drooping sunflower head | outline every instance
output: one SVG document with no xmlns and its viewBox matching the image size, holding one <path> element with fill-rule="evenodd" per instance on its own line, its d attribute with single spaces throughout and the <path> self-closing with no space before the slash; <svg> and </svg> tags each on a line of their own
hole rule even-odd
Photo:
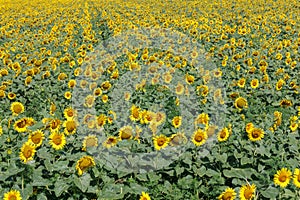
<svg viewBox="0 0 300 200">
<path fill-rule="evenodd" d="M 285 188 L 289 183 L 292 175 L 291 171 L 286 168 L 282 168 L 282 169 L 277 171 L 277 172 L 274 176 L 273 182 L 274 180 L 275 185 L 279 185 L 280 187 Z"/>
<path fill-rule="evenodd" d="M 133 121 L 139 121 L 141 116 L 140 108 L 134 105 L 133 104 L 131 108 L 131 112 L 130 119 Z"/>
<path fill-rule="evenodd" d="M 249 122 L 250 123 L 247 123 L 245 128 L 247 133 L 251 133 L 253 128 L 254 128 L 254 127 L 253 123 Z"/>
<path fill-rule="evenodd" d="M 191 138 L 193 143 L 197 146 L 199 146 L 203 145 L 206 141 L 208 137 L 207 132 L 201 129 L 197 129 L 199 130 L 196 130 L 192 136 L 192 138 Z"/>
<path fill-rule="evenodd" d="M 25 142 L 27 143 L 24 143 L 21 149 L 20 155 L 20 159 L 25 163 L 26 163 L 31 160 L 33 160 L 33 156 L 35 155 L 36 149 L 35 151 L 35 146 L 31 143 L 29 142 Z"/>
<path fill-rule="evenodd" d="M 13 102 L 11 105 L 11 110 L 14 116 L 15 114 L 15 116 L 19 115 L 19 114 L 24 112 L 24 105 L 22 103 L 18 102 Z"/>
<path fill-rule="evenodd" d="M 114 146 L 118 143 L 118 139 L 117 138 L 113 136 L 109 136 L 106 140 L 106 141 L 103 142 L 103 146 L 109 149 L 110 148 L 113 146 Z"/>
<path fill-rule="evenodd" d="M 250 200 L 254 198 L 255 197 L 255 193 L 256 187 L 254 184 L 250 185 L 251 184 L 249 184 L 242 186 L 242 188 L 240 190 L 240 199 L 243 200 Z"/>
<path fill-rule="evenodd" d="M 77 172 L 78 170 L 78 175 L 82 175 L 84 171 L 85 171 L 89 168 L 93 166 L 95 166 L 95 162 L 93 158 L 94 157 L 88 156 L 84 156 L 78 160 L 76 166 Z"/>
<path fill-rule="evenodd" d="M 187 142 L 187 139 L 184 133 L 179 132 L 177 133 L 172 135 L 170 138 L 169 144 L 172 146 L 176 146 L 184 144 Z"/>
<path fill-rule="evenodd" d="M 156 150 L 160 150 L 168 146 L 169 140 L 169 138 L 164 135 L 158 135 L 160 136 L 155 136 L 153 139 L 154 147 Z"/>
<path fill-rule="evenodd" d="M 218 199 L 221 200 L 234 200 L 237 194 L 236 193 L 234 190 L 235 189 L 229 188 L 227 188 L 223 193 L 219 195 Z"/>
<path fill-rule="evenodd" d="M 119 136 L 121 140 L 127 139 L 131 139 L 133 136 L 133 128 L 130 126 L 125 126 L 121 128 L 119 132 Z"/>
</svg>

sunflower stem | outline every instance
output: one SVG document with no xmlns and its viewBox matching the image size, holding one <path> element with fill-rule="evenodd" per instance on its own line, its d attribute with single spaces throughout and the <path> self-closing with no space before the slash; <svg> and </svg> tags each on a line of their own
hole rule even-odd
<svg viewBox="0 0 300 200">
<path fill-rule="evenodd" d="M 21 186 L 23 192 L 24 189 L 24 175 L 22 173 L 22 181 Z"/>
</svg>

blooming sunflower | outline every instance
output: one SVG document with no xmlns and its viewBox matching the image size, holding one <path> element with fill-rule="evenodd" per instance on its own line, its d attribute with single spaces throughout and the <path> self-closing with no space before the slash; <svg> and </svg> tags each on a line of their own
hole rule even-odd
<svg viewBox="0 0 300 200">
<path fill-rule="evenodd" d="M 26 131 L 28 126 L 27 126 L 25 118 L 22 118 L 18 120 L 14 123 L 14 128 L 17 132 L 21 133 Z"/>
<path fill-rule="evenodd" d="M 253 79 L 250 84 L 251 86 L 251 88 L 256 89 L 259 85 L 259 80 L 257 79 Z"/>
<path fill-rule="evenodd" d="M 89 168 L 93 166 L 95 166 L 95 162 L 93 158 L 94 157 L 88 156 L 84 156 L 78 160 L 76 166 L 76 170 L 78 171 L 78 175 L 82 175 L 84 171 L 85 171 Z"/>
<path fill-rule="evenodd" d="M 155 136 L 153 139 L 154 146 L 156 150 L 160 150 L 168 146 L 169 140 L 169 138 L 164 135 L 158 135 L 160 136 Z"/>
<path fill-rule="evenodd" d="M 65 109 L 64 112 L 64 116 L 67 120 L 71 120 L 77 115 L 77 111 L 74 109 L 70 107 L 69 107 Z"/>
<path fill-rule="evenodd" d="M 41 146 L 42 142 L 44 138 L 44 134 L 41 130 L 37 130 L 35 131 L 31 133 L 30 133 L 29 137 L 29 141 L 33 143 L 35 147 L 37 147 Z"/>
<path fill-rule="evenodd" d="M 133 128 L 130 126 L 125 126 L 121 128 L 119 132 L 119 138 L 122 140 L 127 139 L 131 139 L 133 136 Z"/>
<path fill-rule="evenodd" d="M 248 107 L 248 104 L 246 99 L 242 97 L 238 97 L 235 101 L 234 106 L 240 111 L 243 109 Z"/>
<path fill-rule="evenodd" d="M 52 147 L 53 148 L 56 150 L 64 149 L 62 148 L 64 147 L 66 143 L 66 139 L 64 133 L 60 133 L 56 131 L 53 131 L 49 137 L 50 139 L 49 143 Z"/>
<path fill-rule="evenodd" d="M 277 172 L 274 176 L 273 182 L 274 180 L 275 185 L 278 185 L 283 188 L 287 186 L 289 183 L 292 175 L 291 171 L 286 168 L 282 168 L 282 169 L 277 171 Z"/>
<path fill-rule="evenodd" d="M 12 103 L 10 108 L 14 116 L 20 115 L 19 114 L 24 112 L 25 108 L 24 110 L 24 105 L 22 103 L 18 102 L 14 102 Z"/>
<path fill-rule="evenodd" d="M 218 134 L 218 140 L 219 142 L 223 142 L 227 140 L 228 139 L 230 134 L 228 128 L 226 127 L 222 129 Z"/>
<path fill-rule="evenodd" d="M 75 133 L 76 131 L 77 123 L 73 120 L 66 120 L 68 121 L 64 121 L 63 126 L 65 128 L 64 131 L 66 135 L 70 135 Z"/>
<path fill-rule="evenodd" d="M 294 172 L 293 178 L 293 182 L 296 187 L 300 188 L 300 171 L 297 167 Z"/>
<path fill-rule="evenodd" d="M 196 130 L 192 136 L 192 141 L 196 146 L 200 146 L 204 144 L 206 141 L 208 137 L 207 132 L 200 129 L 199 129 L 197 130 Z"/>
<path fill-rule="evenodd" d="M 196 124 L 202 124 L 207 126 L 209 122 L 210 118 L 209 120 L 209 117 L 207 113 L 202 113 L 198 115 L 195 121 Z"/>
<path fill-rule="evenodd" d="M 144 192 L 142 192 L 142 193 L 139 200 L 151 200 L 151 199 L 148 193 Z"/>
<path fill-rule="evenodd" d="M 96 119 L 96 125 L 99 130 L 101 128 L 106 124 L 107 118 L 108 117 L 103 114 L 100 114 Z"/>
<path fill-rule="evenodd" d="M 181 125 L 182 121 L 182 117 L 180 116 L 175 116 L 172 120 L 172 124 L 175 128 L 179 128 Z"/>
<path fill-rule="evenodd" d="M 20 192 L 16 190 L 10 190 L 10 191 L 4 194 L 4 196 L 3 200 L 22 200 L 22 198 Z"/>
<path fill-rule="evenodd" d="M 254 128 L 254 127 L 253 123 L 250 122 L 246 124 L 246 128 L 245 128 L 247 133 L 251 133 L 253 128 Z"/>
<path fill-rule="evenodd" d="M 85 137 L 83 141 L 83 145 L 82 150 L 85 151 L 86 151 L 87 147 L 97 147 L 98 145 L 98 137 L 97 139 L 96 135 L 89 135 Z"/>
<path fill-rule="evenodd" d="M 240 199 L 241 200 L 250 200 L 255 197 L 255 193 L 256 187 L 254 184 L 250 185 L 251 184 L 249 184 L 242 186 L 242 188 L 240 190 L 240 195 L 239 193 Z"/>
<path fill-rule="evenodd" d="M 184 85 L 179 82 L 178 83 L 175 89 L 175 93 L 178 95 L 182 95 L 184 91 Z"/>
<path fill-rule="evenodd" d="M 72 95 L 73 94 L 69 91 L 65 92 L 64 96 L 67 100 L 71 99 Z"/>
<path fill-rule="evenodd" d="M 238 80 L 237 84 L 240 88 L 244 88 L 246 81 L 246 79 L 244 78 L 242 78 Z"/>
<path fill-rule="evenodd" d="M 85 99 L 84 107 L 85 106 L 89 108 L 91 108 L 93 106 L 95 99 L 96 98 L 92 95 L 88 95 Z"/>
<path fill-rule="evenodd" d="M 106 139 L 107 140 L 103 142 L 103 146 L 107 148 L 111 148 L 111 147 L 116 145 L 118 141 L 118 139 L 117 138 L 113 136 L 110 136 Z"/>
<path fill-rule="evenodd" d="M 35 155 L 36 149 L 35 151 L 35 146 L 31 143 L 30 142 L 26 142 L 26 144 L 25 142 L 21 148 L 20 155 L 20 159 L 25 163 L 26 163 L 31 160 L 33 160 L 33 156 Z"/>
<path fill-rule="evenodd" d="M 218 199 L 221 200 L 234 200 L 237 194 L 236 193 L 234 190 L 235 189 L 229 188 L 227 188 L 223 193 L 219 195 Z"/>
<path fill-rule="evenodd" d="M 252 131 L 248 133 L 248 138 L 252 141 L 256 141 L 261 140 L 264 136 L 264 131 L 262 129 L 258 128 L 254 128 L 251 130 Z"/>
<path fill-rule="evenodd" d="M 152 121 L 156 124 L 156 126 L 162 125 L 161 124 L 165 121 L 166 117 L 166 114 L 162 112 L 157 112 L 155 116 L 155 120 Z"/>
<path fill-rule="evenodd" d="M 139 121 L 141 116 L 140 109 L 140 108 L 134 105 L 133 104 L 131 108 L 131 112 L 130 119 L 133 121 Z"/>
</svg>

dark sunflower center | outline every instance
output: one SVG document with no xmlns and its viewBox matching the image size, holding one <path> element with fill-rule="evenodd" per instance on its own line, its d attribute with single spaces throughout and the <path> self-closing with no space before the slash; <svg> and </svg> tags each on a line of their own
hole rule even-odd
<svg viewBox="0 0 300 200">
<path fill-rule="evenodd" d="M 286 175 L 281 175 L 279 178 L 280 183 L 281 182 L 285 182 L 287 178 Z"/>
<path fill-rule="evenodd" d="M 62 141 L 61 137 L 58 136 L 54 138 L 53 141 L 56 145 L 60 145 Z"/>
<path fill-rule="evenodd" d="M 158 145 L 159 146 L 163 146 L 165 142 L 165 139 L 158 139 L 157 143 Z"/>
<path fill-rule="evenodd" d="M 259 132 L 255 131 L 252 132 L 252 137 L 254 138 L 258 138 L 260 136 Z"/>
<path fill-rule="evenodd" d="M 19 105 L 15 105 L 13 110 L 14 110 L 15 113 L 20 113 L 22 111 L 22 107 Z"/>
<path fill-rule="evenodd" d="M 35 134 L 31 139 L 33 143 L 38 144 L 41 140 L 41 136 L 39 134 Z"/>
<path fill-rule="evenodd" d="M 26 149 L 24 153 L 24 157 L 28 158 L 31 157 L 32 153 L 32 150 L 28 148 L 29 149 Z"/>
<path fill-rule="evenodd" d="M 232 194 L 228 192 L 227 192 L 223 195 L 222 200 L 231 200 L 232 198 Z"/>
<path fill-rule="evenodd" d="M 246 104 L 245 100 L 244 99 L 240 99 L 237 101 L 237 105 L 239 108 L 243 108 Z"/>
<path fill-rule="evenodd" d="M 203 136 L 200 134 L 196 134 L 195 138 L 194 138 L 196 142 L 201 142 L 203 140 Z"/>
<path fill-rule="evenodd" d="M 222 138 L 222 139 L 226 137 L 226 132 L 224 131 L 223 130 L 220 134 L 220 138 Z"/>
<path fill-rule="evenodd" d="M 244 196 L 246 199 L 250 199 L 252 196 L 253 192 L 251 188 L 247 188 L 244 192 Z"/>
<path fill-rule="evenodd" d="M 76 128 L 75 123 L 76 122 L 71 121 L 67 123 L 66 126 L 67 130 L 70 132 L 71 132 Z"/>
<path fill-rule="evenodd" d="M 23 119 L 22 121 L 17 123 L 17 126 L 20 128 L 24 128 L 26 125 L 26 123 Z"/>
<path fill-rule="evenodd" d="M 15 195 L 11 195 L 11 197 L 10 195 L 8 199 L 11 200 L 17 200 L 17 197 Z"/>
</svg>

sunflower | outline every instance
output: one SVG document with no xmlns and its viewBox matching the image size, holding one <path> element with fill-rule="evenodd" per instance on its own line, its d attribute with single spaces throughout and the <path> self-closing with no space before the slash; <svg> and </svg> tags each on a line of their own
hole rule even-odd
<svg viewBox="0 0 300 200">
<path fill-rule="evenodd" d="M 157 126 L 161 125 L 165 120 L 166 118 L 166 114 L 162 112 L 157 112 L 153 121 L 156 125 Z"/>
<path fill-rule="evenodd" d="M 35 155 L 36 149 L 35 151 L 35 146 L 31 143 L 29 142 L 25 142 L 27 143 L 24 143 L 21 149 L 20 155 L 20 159 L 25 163 L 26 163 L 31 160 L 33 160 L 33 156 Z"/>
<path fill-rule="evenodd" d="M 169 140 L 169 138 L 164 135 L 158 135 L 160 136 L 155 136 L 153 139 L 154 146 L 156 150 L 160 150 L 168 146 Z"/>
<path fill-rule="evenodd" d="M 4 194 L 4 196 L 3 200 L 22 200 L 22 198 L 20 192 L 16 190 L 10 190 L 10 191 Z"/>
<path fill-rule="evenodd" d="M 250 84 L 251 86 L 251 88 L 256 89 L 259 85 L 259 80 L 257 79 L 253 79 Z"/>
<path fill-rule="evenodd" d="M 51 132 L 59 130 L 61 123 L 62 122 L 58 119 L 52 119 L 49 125 L 50 129 Z"/>
<path fill-rule="evenodd" d="M 235 106 L 240 112 L 243 108 L 247 108 L 248 106 L 247 100 L 246 99 L 242 97 L 238 97 L 235 101 L 234 106 L 235 104 Z"/>
<path fill-rule="evenodd" d="M 119 132 L 119 138 L 122 140 L 127 139 L 131 139 L 133 136 L 133 128 L 130 126 L 125 126 L 121 128 Z"/>
<path fill-rule="evenodd" d="M 244 88 L 246 81 L 246 79 L 244 78 L 242 78 L 238 80 L 237 84 L 240 88 Z"/>
<path fill-rule="evenodd" d="M 295 132 L 298 128 L 298 123 L 294 122 L 291 122 L 290 126 L 290 130 L 293 132 Z"/>
<path fill-rule="evenodd" d="M 83 172 L 87 170 L 89 168 L 93 166 L 95 166 L 95 162 L 93 158 L 94 157 L 88 156 L 84 156 L 78 160 L 76 165 L 76 169 L 78 172 L 78 174 L 79 176 L 83 174 Z"/>
<path fill-rule="evenodd" d="M 293 182 L 296 187 L 300 188 L 300 171 L 297 167 L 294 172 L 293 178 Z"/>
<path fill-rule="evenodd" d="M 58 150 L 63 149 L 64 145 L 65 147 L 66 141 L 64 133 L 60 133 L 56 131 L 53 131 L 49 137 L 50 139 L 49 143 L 52 147 L 53 148 L 56 150 Z"/>
<path fill-rule="evenodd" d="M 253 123 L 249 122 L 250 123 L 247 123 L 245 128 L 247 133 L 250 134 L 252 131 L 254 127 Z"/>
<path fill-rule="evenodd" d="M 254 198 L 255 197 L 255 193 L 256 187 L 254 184 L 250 185 L 251 184 L 249 184 L 242 186 L 242 188 L 240 190 L 240 200 L 250 200 Z"/>
<path fill-rule="evenodd" d="M 184 85 L 179 82 L 178 82 L 176 87 L 175 88 L 175 93 L 178 95 L 182 95 L 184 91 Z"/>
<path fill-rule="evenodd" d="M 141 116 L 140 108 L 134 105 L 132 105 L 131 110 L 131 114 L 129 118 L 133 121 L 139 121 Z"/>
<path fill-rule="evenodd" d="M 175 128 L 179 128 L 181 125 L 182 121 L 182 117 L 180 116 L 175 116 L 172 120 L 172 124 Z"/>
<path fill-rule="evenodd" d="M 68 120 L 70 120 L 75 119 L 73 118 L 77 116 L 77 111 L 74 109 L 70 107 L 69 107 L 65 109 L 64 108 L 64 113 L 63 113 L 65 118 Z"/>
<path fill-rule="evenodd" d="M 116 145 L 118 141 L 118 139 L 117 138 L 113 136 L 110 136 L 106 139 L 107 140 L 103 142 L 103 146 L 107 148 L 111 148 L 111 147 Z"/>
<path fill-rule="evenodd" d="M 208 137 L 207 132 L 200 129 L 199 129 L 197 130 L 196 130 L 192 136 L 192 141 L 196 146 L 200 146 L 204 144 L 206 141 Z"/>
<path fill-rule="evenodd" d="M 14 128 L 17 132 L 21 133 L 26 131 L 28 126 L 27 126 L 25 118 L 22 118 L 18 120 L 14 123 Z"/>
<path fill-rule="evenodd" d="M 234 190 L 235 189 L 229 188 L 227 188 L 223 193 L 219 195 L 218 199 L 221 200 L 234 200 L 237 194 L 236 193 Z"/>
<path fill-rule="evenodd" d="M 12 103 L 10 108 L 14 116 L 20 115 L 19 114 L 24 112 L 24 105 L 22 103 L 18 102 L 14 102 Z"/>
<path fill-rule="evenodd" d="M 198 115 L 195 121 L 195 124 L 202 124 L 207 126 L 209 123 L 210 118 L 209 117 L 207 113 L 202 113 Z"/>
<path fill-rule="evenodd" d="M 251 130 L 252 131 L 248 133 L 248 138 L 252 141 L 257 141 L 261 140 L 264 136 L 264 131 L 262 129 L 258 128 L 254 128 Z"/>
<path fill-rule="evenodd" d="M 222 129 L 218 134 L 218 140 L 219 142 L 223 142 L 227 140 L 228 139 L 230 134 L 228 128 L 226 127 Z"/>
<path fill-rule="evenodd" d="M 139 200 L 151 200 L 151 199 L 148 193 L 144 192 L 142 192 L 142 193 Z"/>
<path fill-rule="evenodd" d="M 96 98 L 92 95 L 87 95 L 89 96 L 86 96 L 84 104 L 85 107 L 91 108 L 93 106 L 95 99 Z"/>
<path fill-rule="evenodd" d="M 196 89 L 198 93 L 198 95 L 200 95 L 204 97 L 206 97 L 208 95 L 209 91 L 209 87 L 206 85 L 199 85 L 201 86 L 197 86 Z"/>
<path fill-rule="evenodd" d="M 101 89 L 105 91 L 109 90 L 111 87 L 112 86 L 109 81 L 106 81 L 101 84 Z"/>
<path fill-rule="evenodd" d="M 174 134 L 171 135 L 169 143 L 172 146 L 177 146 L 183 144 L 187 142 L 187 139 L 184 133 L 179 133 L 181 132 Z"/>
<path fill-rule="evenodd" d="M 65 128 L 64 131 L 66 135 L 70 135 L 75 133 L 77 129 L 75 128 L 77 128 L 77 124 L 76 121 L 72 120 L 66 120 L 68 121 L 64 121 L 63 126 Z"/>
<path fill-rule="evenodd" d="M 289 183 L 292 176 L 292 175 L 291 171 L 286 168 L 282 168 L 282 169 L 277 171 L 277 172 L 274 176 L 273 182 L 274 180 L 275 185 L 278 185 L 283 188 L 287 186 Z"/>
<path fill-rule="evenodd" d="M 278 80 L 278 82 L 276 84 L 276 90 L 281 90 L 283 86 L 285 83 L 286 82 L 282 79 Z"/>
<path fill-rule="evenodd" d="M 44 138 L 44 134 L 41 130 L 37 130 L 35 131 L 31 133 L 30 133 L 29 137 L 29 141 L 34 144 L 35 147 L 37 147 L 41 146 L 42 143 Z"/>
<path fill-rule="evenodd" d="M 105 94 L 104 96 L 103 94 L 101 98 L 103 103 L 107 103 L 109 99 L 108 95 Z"/>
<path fill-rule="evenodd" d="M 103 114 L 100 114 L 96 119 L 96 125 L 99 130 L 101 128 L 106 124 L 107 118 L 108 117 Z"/>
<path fill-rule="evenodd" d="M 64 96 L 67 100 L 71 99 L 72 95 L 73 94 L 69 91 L 65 92 Z"/>
<path fill-rule="evenodd" d="M 187 84 L 193 84 L 195 80 L 195 77 L 191 75 L 187 74 L 186 73 L 185 79 Z"/>
</svg>

